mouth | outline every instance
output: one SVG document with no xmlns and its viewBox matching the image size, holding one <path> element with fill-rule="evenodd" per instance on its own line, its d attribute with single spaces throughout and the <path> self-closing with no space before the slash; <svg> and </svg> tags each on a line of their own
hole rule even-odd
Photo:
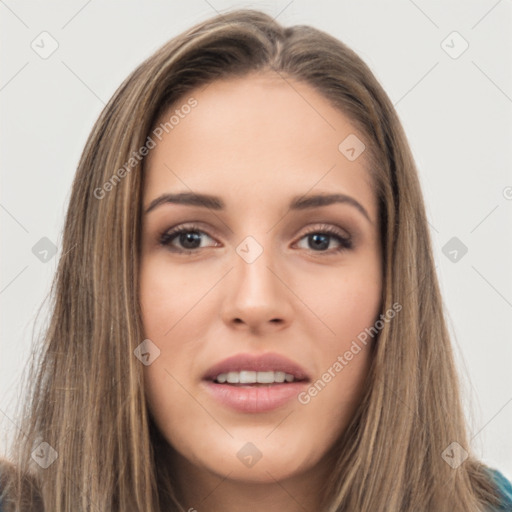
<svg viewBox="0 0 512 512">
<path fill-rule="evenodd" d="M 267 353 L 262 355 L 241 354 L 229 358 L 213 366 L 203 377 L 203 383 L 212 398 L 222 406 L 244 413 L 258 413 L 267 412 L 284 406 L 300 393 L 311 380 L 307 372 L 299 365 L 291 360 L 280 355 Z"/>
<path fill-rule="evenodd" d="M 281 371 L 259 371 L 243 370 L 241 371 L 232 371 L 218 374 L 212 381 L 218 384 L 226 384 L 236 386 L 271 386 L 277 384 L 286 384 L 294 382 L 302 382 L 307 379 L 296 377 L 292 374 Z"/>
</svg>

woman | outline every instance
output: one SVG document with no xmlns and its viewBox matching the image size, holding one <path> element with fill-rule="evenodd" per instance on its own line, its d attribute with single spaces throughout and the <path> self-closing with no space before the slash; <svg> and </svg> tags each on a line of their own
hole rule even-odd
<svg viewBox="0 0 512 512">
<path fill-rule="evenodd" d="M 263 13 L 247 10 L 219 16 L 196 26 L 168 43 L 132 73 L 104 109 L 86 145 L 73 185 L 54 290 L 53 314 L 38 367 L 34 366 L 29 408 L 13 451 L 14 467 L 4 466 L 2 484 L 5 510 L 44 510 L 159 511 L 303 510 L 342 511 L 486 511 L 512 508 L 512 488 L 502 475 L 481 463 L 471 453 L 433 259 L 423 200 L 413 159 L 392 103 L 366 65 L 341 42 L 308 26 L 285 28 Z"/>
</svg>

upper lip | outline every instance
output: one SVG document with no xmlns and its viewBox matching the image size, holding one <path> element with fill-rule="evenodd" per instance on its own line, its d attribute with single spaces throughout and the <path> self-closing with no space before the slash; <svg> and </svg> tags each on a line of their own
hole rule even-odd
<svg viewBox="0 0 512 512">
<path fill-rule="evenodd" d="M 281 371 L 293 375 L 296 380 L 310 380 L 309 376 L 305 369 L 295 362 L 288 358 L 277 353 L 251 354 L 238 354 L 230 357 L 214 365 L 207 371 L 203 377 L 204 380 L 213 380 L 222 373 L 237 372 L 244 370 L 253 371 Z"/>
</svg>

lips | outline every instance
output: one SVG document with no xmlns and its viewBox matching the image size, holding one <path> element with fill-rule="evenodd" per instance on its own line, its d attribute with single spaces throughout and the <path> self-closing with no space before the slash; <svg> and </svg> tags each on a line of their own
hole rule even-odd
<svg viewBox="0 0 512 512">
<path fill-rule="evenodd" d="M 239 413 L 269 413 L 292 405 L 299 393 L 304 391 L 311 379 L 306 370 L 297 363 L 286 357 L 275 353 L 264 354 L 239 354 L 226 359 L 214 365 L 204 374 L 201 385 L 207 394 L 220 406 Z M 237 383 L 237 376 L 242 377 L 243 382 L 252 381 L 252 383 Z M 257 374 L 257 381 L 253 380 Z"/>
<path fill-rule="evenodd" d="M 293 376 L 295 381 L 310 381 L 310 378 L 306 370 L 297 363 L 286 357 L 275 353 L 267 353 L 258 355 L 252 354 L 238 354 L 228 358 L 212 366 L 203 376 L 203 380 L 214 381 L 219 375 L 231 372 L 249 371 L 254 372 L 283 372 Z"/>
</svg>

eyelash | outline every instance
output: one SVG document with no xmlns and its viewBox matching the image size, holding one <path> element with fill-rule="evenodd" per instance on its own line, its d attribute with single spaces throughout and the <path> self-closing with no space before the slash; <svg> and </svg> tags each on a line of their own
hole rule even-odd
<svg viewBox="0 0 512 512">
<path fill-rule="evenodd" d="M 318 253 L 336 254 L 353 248 L 353 244 L 351 238 L 342 236 L 336 228 L 328 225 L 322 225 L 304 233 L 299 240 L 301 240 L 311 234 L 318 234 L 327 235 L 336 239 L 339 243 L 339 247 L 332 250 L 320 251 L 315 251 L 311 249 L 311 252 Z M 201 247 L 193 249 L 179 249 L 171 246 L 171 242 L 180 234 L 193 232 L 206 235 L 211 238 L 210 235 L 196 225 L 190 224 L 192 225 L 185 225 L 163 233 L 160 238 L 160 244 L 168 248 L 173 252 L 192 255 L 193 253 L 197 253 L 202 249 L 206 249 Z"/>
</svg>

